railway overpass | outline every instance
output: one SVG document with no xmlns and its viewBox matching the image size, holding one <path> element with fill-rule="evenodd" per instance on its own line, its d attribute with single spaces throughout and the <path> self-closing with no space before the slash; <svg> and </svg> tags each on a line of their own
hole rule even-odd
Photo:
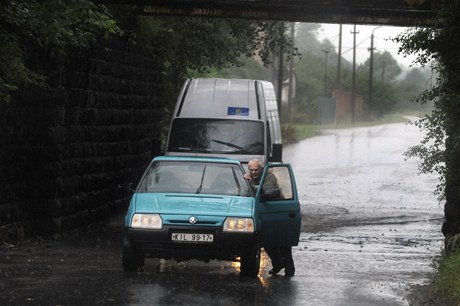
<svg viewBox="0 0 460 306">
<path fill-rule="evenodd" d="M 424 25 L 432 15 L 437 0 L 96 0 L 95 2 L 106 4 L 116 4 L 127 5 L 140 14 L 172 15 L 181 16 L 258 19 L 321 23 L 331 23 L 406 26 Z"/>
</svg>

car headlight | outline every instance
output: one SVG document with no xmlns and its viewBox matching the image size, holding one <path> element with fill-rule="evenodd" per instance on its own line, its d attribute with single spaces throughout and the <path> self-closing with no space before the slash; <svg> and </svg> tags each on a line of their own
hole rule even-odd
<svg viewBox="0 0 460 306">
<path fill-rule="evenodd" d="M 162 229 L 162 220 L 159 214 L 134 214 L 131 221 L 131 227 L 136 228 L 141 228 L 158 229 Z"/>
<path fill-rule="evenodd" d="M 230 217 L 225 220 L 223 228 L 224 233 L 225 232 L 245 232 L 250 233 L 254 232 L 254 223 L 252 219 L 250 218 L 240 218 Z"/>
</svg>

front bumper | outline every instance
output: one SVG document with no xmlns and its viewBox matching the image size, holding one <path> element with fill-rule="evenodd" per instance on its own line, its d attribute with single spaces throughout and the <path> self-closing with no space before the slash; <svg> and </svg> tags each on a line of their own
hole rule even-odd
<svg viewBox="0 0 460 306">
<path fill-rule="evenodd" d="M 160 230 L 126 228 L 126 236 L 130 245 L 136 252 L 142 253 L 146 257 L 169 259 L 173 259 L 177 261 L 183 261 L 195 259 L 207 262 L 212 259 L 234 261 L 239 257 L 246 255 L 251 250 L 257 242 L 257 233 L 231 233 L 223 232 L 221 227 L 183 226 L 165 226 Z M 213 242 L 208 243 L 188 242 L 176 242 L 171 239 L 172 233 L 187 233 L 214 234 Z"/>
</svg>

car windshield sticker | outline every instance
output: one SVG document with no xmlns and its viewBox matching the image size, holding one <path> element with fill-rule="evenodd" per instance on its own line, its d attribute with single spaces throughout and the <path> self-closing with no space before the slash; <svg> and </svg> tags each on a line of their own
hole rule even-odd
<svg viewBox="0 0 460 306">
<path fill-rule="evenodd" d="M 234 115 L 245 116 L 249 116 L 249 108 L 241 107 L 228 107 L 227 114 L 228 115 Z"/>
</svg>

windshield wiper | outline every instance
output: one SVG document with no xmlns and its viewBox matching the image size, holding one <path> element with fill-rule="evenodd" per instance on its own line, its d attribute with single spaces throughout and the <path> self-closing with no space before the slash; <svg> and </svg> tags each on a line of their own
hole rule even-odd
<svg viewBox="0 0 460 306">
<path fill-rule="evenodd" d="M 199 194 L 201 192 L 203 183 L 206 170 L 207 165 L 205 165 L 202 175 L 202 176 L 201 180 L 200 185 L 196 191 L 195 194 Z"/>
<path fill-rule="evenodd" d="M 240 146 L 236 145 L 232 143 L 219 140 L 215 139 L 210 139 L 213 141 L 217 143 L 225 145 L 230 147 L 234 149 L 235 149 L 236 152 L 239 152 L 245 154 L 249 154 L 250 152 L 244 148 Z"/>
</svg>

